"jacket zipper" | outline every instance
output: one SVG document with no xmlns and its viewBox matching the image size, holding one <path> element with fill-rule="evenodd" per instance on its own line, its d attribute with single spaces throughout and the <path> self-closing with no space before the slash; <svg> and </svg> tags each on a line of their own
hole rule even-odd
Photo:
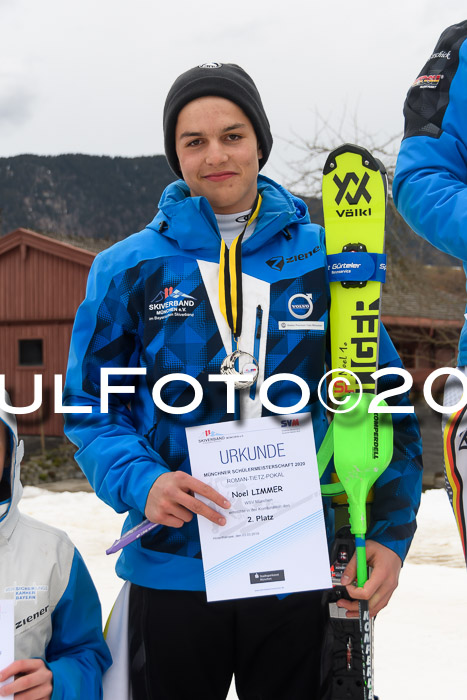
<svg viewBox="0 0 467 700">
<path fill-rule="evenodd" d="M 254 347 L 253 354 L 256 360 L 259 361 L 259 353 L 261 333 L 262 325 L 262 321 L 263 311 L 261 305 L 258 305 L 256 311 L 255 335 L 254 342 Z M 257 380 L 250 388 L 250 398 L 254 401 L 256 394 Z"/>
</svg>

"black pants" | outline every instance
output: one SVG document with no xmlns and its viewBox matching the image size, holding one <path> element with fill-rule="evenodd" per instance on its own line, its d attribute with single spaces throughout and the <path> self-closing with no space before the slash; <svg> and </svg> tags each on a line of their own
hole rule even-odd
<svg viewBox="0 0 467 700">
<path fill-rule="evenodd" d="M 129 632 L 130 673 L 134 700 L 225 700 L 234 673 L 237 693 L 240 700 L 317 700 L 319 691 L 320 657 L 323 632 L 323 617 L 320 592 L 295 593 L 280 600 L 275 596 L 208 603 L 204 592 L 155 590 L 132 585 L 130 595 Z"/>
</svg>

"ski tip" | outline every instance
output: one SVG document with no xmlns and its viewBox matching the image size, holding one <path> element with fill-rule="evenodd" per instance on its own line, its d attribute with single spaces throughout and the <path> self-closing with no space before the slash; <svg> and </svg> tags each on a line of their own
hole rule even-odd
<svg viewBox="0 0 467 700">
<path fill-rule="evenodd" d="M 348 153 L 352 153 L 360 156 L 362 160 L 362 166 L 371 170 L 376 171 L 381 170 L 381 164 L 366 148 L 354 144 L 346 143 L 333 150 L 329 155 L 323 169 L 323 174 L 327 175 L 332 172 L 337 168 L 337 159 L 342 155 Z"/>
</svg>

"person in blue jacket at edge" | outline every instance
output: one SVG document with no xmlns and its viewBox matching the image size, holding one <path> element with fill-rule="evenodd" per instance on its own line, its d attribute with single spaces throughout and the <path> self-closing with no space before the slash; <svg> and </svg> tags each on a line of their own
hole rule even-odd
<svg viewBox="0 0 467 700">
<path fill-rule="evenodd" d="M 15 415 L 0 408 L 0 599 L 14 600 L 14 662 L 5 668 L 0 657 L 0 683 L 5 683 L 0 689 L 0 697 L 13 695 L 27 700 L 99 700 L 102 696 L 102 675 L 111 663 L 110 654 L 102 634 L 101 609 L 97 593 L 83 560 L 65 533 L 20 513 L 17 507 L 23 491 L 20 481 L 20 464 L 23 452 L 23 443 L 18 441 Z"/>
<path fill-rule="evenodd" d="M 272 415 L 259 401 L 259 385 L 277 372 L 302 376 L 311 390 L 309 405 L 317 448 L 327 429 L 326 413 L 318 399 L 317 386 L 324 372 L 329 299 L 324 230 L 310 221 L 305 203 L 259 172 L 269 157 L 273 135 L 258 91 L 251 77 L 236 64 L 207 63 L 189 70 L 178 77 L 167 95 L 163 118 L 166 157 L 179 179 L 164 190 L 156 217 L 147 227 L 98 255 L 90 272 L 86 296 L 77 313 L 72 339 L 63 404 L 92 408 L 92 413 L 68 413 L 65 432 L 78 447 L 76 457 L 99 497 L 119 512 L 129 512 L 124 532 L 146 518 L 163 526 L 123 549 L 116 566 L 118 575 L 131 582 L 129 610 L 129 650 L 132 697 L 225 699 L 234 674 L 238 698 L 317 698 L 323 621 L 320 591 L 207 603 L 197 519 L 203 517 L 222 527 L 230 505 L 226 496 L 191 476 L 185 427 Z M 413 536 L 421 491 L 420 436 L 413 412 L 395 415 L 395 458 L 376 486 L 367 556 L 374 570 L 363 590 L 354 592 L 355 562 L 348 564 L 346 581 L 355 600 L 341 602 L 351 616 L 357 616 L 357 597 L 369 598 L 372 615 L 386 605 L 397 584 L 400 568 Z M 236 414 L 227 413 L 226 384 L 208 382 L 208 374 L 219 374 L 222 363 L 232 350 L 233 315 L 220 304 L 219 278 L 225 282 L 220 259 L 234 247 L 237 252 L 234 267 L 241 260 L 243 295 L 226 295 L 243 324 L 237 347 L 255 357 L 260 367 L 256 384 L 237 391 Z M 195 377 L 203 388 L 203 401 L 195 410 L 176 416 L 157 408 L 150 392 L 157 381 L 176 372 Z M 109 413 L 100 412 L 101 368 L 144 368 L 145 374 L 116 373 L 112 383 L 135 387 L 134 394 L 109 394 Z M 288 301 L 296 294 L 312 294 L 314 330 L 279 322 L 295 320 Z M 282 381 L 270 386 L 268 399 L 286 410 L 301 398 L 294 382 Z M 168 405 L 185 406 L 192 400 L 192 390 L 185 381 L 171 381 L 160 394 Z M 402 366 L 385 329 L 381 331 L 380 366 Z M 399 384 L 393 374 L 381 381 L 380 390 Z M 398 395 L 397 401 L 408 407 L 408 396 Z M 208 505 L 193 495 L 206 496 Z M 330 532 L 333 520 L 327 509 Z"/>
<path fill-rule="evenodd" d="M 439 249 L 463 261 L 464 271 L 467 270 L 467 20 L 447 28 L 441 35 L 431 55 L 408 92 L 404 107 L 405 131 L 398 158 L 393 186 L 394 201 L 401 214 L 414 231 Z M 466 403 L 463 399 L 463 377 L 466 373 L 467 357 L 467 319 L 460 334 L 458 360 L 459 377 L 452 375 L 445 381 L 444 408 L 453 407 L 442 416 L 445 463 L 446 488 L 453 508 L 466 558 L 467 472 L 467 459 L 465 437 L 467 426 Z"/>
</svg>

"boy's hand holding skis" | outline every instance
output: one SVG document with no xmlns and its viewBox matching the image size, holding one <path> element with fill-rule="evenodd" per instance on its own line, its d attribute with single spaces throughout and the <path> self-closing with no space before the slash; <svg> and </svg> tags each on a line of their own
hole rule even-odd
<svg viewBox="0 0 467 700">
<path fill-rule="evenodd" d="M 340 599 L 336 604 L 342 608 L 346 608 L 348 612 L 347 617 L 359 617 L 358 600 L 369 600 L 370 617 L 373 617 L 386 606 L 398 584 L 399 575 L 402 564 L 400 557 L 394 552 L 378 542 L 371 540 L 366 540 L 367 563 L 373 570 L 368 580 L 362 588 L 358 588 L 354 584 L 357 572 L 356 554 L 354 554 L 344 572 L 341 583 L 347 587 L 347 591 L 354 601 Z"/>
</svg>

